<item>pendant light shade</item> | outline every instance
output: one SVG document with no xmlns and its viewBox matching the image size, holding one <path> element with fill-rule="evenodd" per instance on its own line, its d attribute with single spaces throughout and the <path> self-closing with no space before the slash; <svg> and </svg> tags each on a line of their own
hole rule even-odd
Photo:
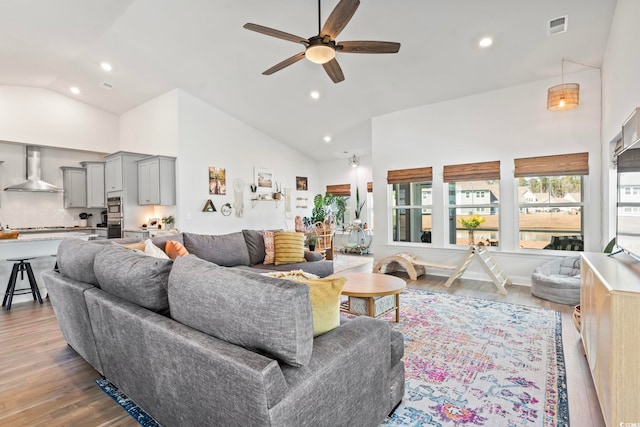
<svg viewBox="0 0 640 427">
<path fill-rule="evenodd" d="M 561 84 L 548 88 L 547 109 L 553 111 L 558 111 L 576 108 L 579 104 L 579 84 L 575 83 L 564 83 L 564 65 L 565 59 L 562 57 Z"/>
<path fill-rule="evenodd" d="M 579 84 L 575 83 L 564 83 L 552 87 L 548 89 L 547 109 L 553 111 L 573 109 L 579 105 Z"/>
<path fill-rule="evenodd" d="M 353 156 L 349 157 L 348 161 L 350 166 L 356 168 L 359 164 L 360 159 L 354 154 Z"/>
</svg>

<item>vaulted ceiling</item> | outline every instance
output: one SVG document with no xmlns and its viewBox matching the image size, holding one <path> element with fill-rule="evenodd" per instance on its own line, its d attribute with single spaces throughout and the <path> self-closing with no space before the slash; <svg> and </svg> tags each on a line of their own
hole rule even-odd
<svg viewBox="0 0 640 427">
<path fill-rule="evenodd" d="M 616 0 L 364 0 L 337 40 L 382 40 L 402 43 L 398 54 L 372 55 L 337 53 L 346 80 L 334 85 L 320 65 L 303 60 L 267 77 L 261 73 L 275 64 L 304 50 L 304 46 L 242 29 L 248 21 L 304 37 L 318 34 L 318 4 L 316 0 L 0 0 L 0 84 L 46 88 L 118 115 L 178 87 L 280 141 L 323 161 L 355 154 L 366 155 L 370 150 L 370 118 L 381 114 L 560 75 L 561 57 L 597 66 L 602 62 Z M 548 20 L 567 15 L 567 32 L 551 36 L 547 34 Z M 322 1 L 322 22 L 339 1 Z M 478 41 L 488 35 L 495 41 L 490 48 L 478 48 Z M 108 74 L 99 67 L 102 60 L 111 63 L 114 69 Z M 565 74 L 583 69 L 576 64 L 565 64 Z M 81 89 L 79 96 L 68 92 L 71 85 Z M 313 101 L 308 94 L 316 89 L 321 97 Z M 110 91 L 99 86 L 106 81 L 114 87 Z M 331 143 L 322 142 L 325 135 L 333 137 Z"/>
</svg>

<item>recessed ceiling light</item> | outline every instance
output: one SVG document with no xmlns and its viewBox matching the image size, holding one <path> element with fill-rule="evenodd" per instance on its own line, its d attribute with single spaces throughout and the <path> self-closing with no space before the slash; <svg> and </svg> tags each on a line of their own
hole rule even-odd
<svg viewBox="0 0 640 427">
<path fill-rule="evenodd" d="M 480 47 L 488 47 L 492 45 L 493 41 L 490 37 L 485 37 L 480 40 L 478 44 L 479 44 Z"/>
<path fill-rule="evenodd" d="M 106 62 L 102 62 L 100 65 L 103 70 L 107 72 L 113 71 L 112 70 L 112 65 Z"/>
<path fill-rule="evenodd" d="M 320 97 L 320 93 L 317 91 L 311 91 L 310 94 L 311 98 L 314 99 L 318 99 Z"/>
<path fill-rule="evenodd" d="M 71 88 L 70 86 L 70 90 L 73 94 L 77 95 L 80 94 L 80 89 L 78 87 L 72 86 Z"/>
<path fill-rule="evenodd" d="M 325 136 L 324 137 L 324 142 L 327 143 L 331 142 L 332 139 L 331 136 L 327 135 Z"/>
</svg>

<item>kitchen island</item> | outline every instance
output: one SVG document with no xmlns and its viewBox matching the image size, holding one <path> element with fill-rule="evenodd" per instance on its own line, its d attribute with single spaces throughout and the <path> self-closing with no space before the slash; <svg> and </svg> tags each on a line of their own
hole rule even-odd
<svg viewBox="0 0 640 427">
<path fill-rule="evenodd" d="M 42 298 L 46 298 L 47 292 L 41 277 L 43 271 L 54 269 L 58 247 L 61 241 L 67 238 L 76 238 L 86 240 L 94 238 L 96 234 L 78 231 L 46 231 L 48 232 L 28 233 L 20 234 L 17 239 L 0 239 L 0 287 L 3 297 L 9 279 L 14 262 L 7 261 L 7 259 L 13 259 L 22 257 L 27 258 L 33 257 L 30 261 Z M 28 301 L 34 301 L 30 293 L 25 295 L 14 295 L 12 305 Z M 15 289 L 28 288 L 29 284 L 25 273 L 23 281 L 19 276 Z"/>
</svg>

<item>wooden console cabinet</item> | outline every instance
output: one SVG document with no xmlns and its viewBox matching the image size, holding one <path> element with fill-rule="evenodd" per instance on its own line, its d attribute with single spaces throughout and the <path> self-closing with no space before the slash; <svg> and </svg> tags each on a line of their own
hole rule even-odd
<svg viewBox="0 0 640 427">
<path fill-rule="evenodd" d="M 600 253 L 583 253 L 581 263 L 581 330 L 582 340 L 604 419 L 607 426 L 611 427 L 640 422 L 640 262 L 624 254 L 619 254 L 613 257 Z"/>
</svg>

